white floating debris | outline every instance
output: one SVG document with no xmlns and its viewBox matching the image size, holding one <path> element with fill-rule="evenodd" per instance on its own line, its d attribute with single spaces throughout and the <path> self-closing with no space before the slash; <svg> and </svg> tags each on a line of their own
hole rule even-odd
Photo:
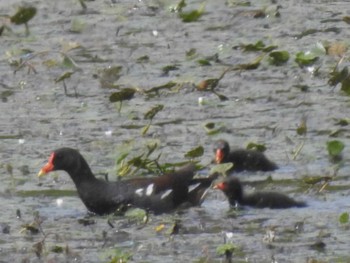
<svg viewBox="0 0 350 263">
<path fill-rule="evenodd" d="M 106 131 L 105 132 L 106 137 L 107 136 L 111 136 L 113 134 L 112 130 L 108 130 Z"/>
<path fill-rule="evenodd" d="M 204 97 L 199 97 L 198 100 L 198 104 L 200 105 L 204 105 L 205 102 Z"/>
<path fill-rule="evenodd" d="M 152 30 L 152 35 L 156 37 L 158 36 L 158 31 L 156 30 Z"/>
<path fill-rule="evenodd" d="M 61 207 L 63 203 L 63 199 L 62 198 L 58 198 L 57 200 L 56 198 L 56 202 L 57 206 Z"/>
</svg>

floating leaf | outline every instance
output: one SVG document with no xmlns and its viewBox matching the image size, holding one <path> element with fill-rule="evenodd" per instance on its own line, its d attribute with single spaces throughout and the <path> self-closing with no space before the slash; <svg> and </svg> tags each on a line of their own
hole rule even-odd
<svg viewBox="0 0 350 263">
<path fill-rule="evenodd" d="M 350 124 L 350 118 L 345 118 L 343 119 L 336 119 L 336 121 L 335 125 L 346 126 Z"/>
<path fill-rule="evenodd" d="M 273 45 L 269 46 L 266 46 L 262 40 L 260 40 L 253 44 L 251 44 L 241 45 L 241 48 L 243 48 L 243 51 L 248 52 L 256 51 L 260 51 L 269 52 L 278 47 Z"/>
<path fill-rule="evenodd" d="M 260 51 L 264 49 L 265 47 L 264 41 L 260 40 L 258 41 L 257 42 L 253 44 L 249 44 L 241 45 L 241 48 L 243 48 L 243 51 L 247 52 L 252 51 Z"/>
<path fill-rule="evenodd" d="M 100 76 L 99 76 L 101 80 L 108 82 L 112 82 L 112 83 L 118 80 L 119 80 L 120 76 L 121 76 L 121 72 L 123 68 L 123 67 L 118 65 L 116 66 L 110 66 L 101 70 L 98 72 Z"/>
<path fill-rule="evenodd" d="M 70 32 L 75 33 L 81 33 L 84 29 L 86 25 L 86 24 L 85 20 L 83 20 L 80 18 L 74 18 L 71 23 Z"/>
<path fill-rule="evenodd" d="M 296 130 L 297 134 L 300 135 L 306 135 L 307 131 L 307 121 L 306 117 L 303 117 L 300 122 Z"/>
<path fill-rule="evenodd" d="M 169 65 L 162 68 L 163 75 L 169 75 L 167 74 L 171 71 L 177 70 L 179 69 L 178 65 Z"/>
<path fill-rule="evenodd" d="M 307 52 L 298 52 L 296 55 L 295 61 L 297 62 L 299 66 L 307 66 L 311 65 L 317 61 L 318 60 L 318 56 L 309 51 Z"/>
<path fill-rule="evenodd" d="M 266 55 L 262 55 L 258 57 L 251 62 L 250 62 L 246 64 L 240 64 L 234 69 L 245 70 L 253 70 L 258 68 L 260 64 L 260 63 L 264 57 Z"/>
<path fill-rule="evenodd" d="M 349 213 L 347 212 L 342 213 L 339 217 L 339 220 L 340 224 L 345 224 L 349 223 Z"/>
<path fill-rule="evenodd" d="M 187 12 L 181 12 L 180 11 L 179 16 L 182 20 L 182 21 L 187 23 L 192 22 L 198 21 L 200 17 L 204 14 L 205 8 L 203 4 L 198 10 L 194 10 Z"/>
<path fill-rule="evenodd" d="M 112 93 L 109 98 L 110 102 L 118 102 L 126 100 L 130 100 L 134 97 L 135 91 L 136 93 L 135 89 L 131 88 L 125 88 L 121 90 L 122 91 Z"/>
<path fill-rule="evenodd" d="M 71 71 L 67 72 L 64 73 L 60 76 L 55 79 L 56 84 L 57 83 L 66 80 L 64 79 L 68 79 L 76 72 L 69 72 Z"/>
<path fill-rule="evenodd" d="M 207 123 L 203 126 L 207 129 L 210 130 L 215 128 L 215 123 L 211 122 L 209 123 Z"/>
<path fill-rule="evenodd" d="M 65 54 L 62 62 L 62 64 L 63 66 L 70 69 L 74 69 L 78 68 L 77 64 L 75 62 L 70 56 L 66 55 Z"/>
<path fill-rule="evenodd" d="M 226 163 L 218 164 L 212 167 L 210 171 L 210 174 L 218 173 L 223 175 L 226 176 L 226 174 L 234 165 L 234 164 L 230 162 L 231 163 Z"/>
<path fill-rule="evenodd" d="M 270 61 L 270 63 L 273 65 L 281 65 L 285 63 L 289 60 L 290 56 L 288 51 L 276 51 L 269 53 Z"/>
<path fill-rule="evenodd" d="M 252 142 L 249 142 L 247 146 L 246 147 L 247 149 L 251 149 L 256 150 L 262 152 L 266 151 L 266 146 L 264 144 L 260 144 Z"/>
<path fill-rule="evenodd" d="M 186 7 L 186 3 L 185 0 L 180 0 L 178 4 L 174 7 L 172 7 L 170 8 L 171 12 L 181 12 L 184 7 Z"/>
<path fill-rule="evenodd" d="M 58 253 L 63 253 L 64 251 L 63 247 L 61 246 L 55 245 L 55 246 L 51 248 L 51 252 Z"/>
<path fill-rule="evenodd" d="M 197 52 L 195 48 L 192 48 L 188 51 L 186 51 L 186 56 L 188 59 L 192 59 L 197 56 Z"/>
<path fill-rule="evenodd" d="M 204 125 L 205 131 L 206 131 L 208 135 L 214 135 L 220 133 L 222 131 L 223 127 L 222 125 L 216 125 L 215 123 L 209 122 L 211 123 L 207 123 Z"/>
<path fill-rule="evenodd" d="M 236 248 L 236 246 L 235 245 L 231 243 L 226 243 L 228 244 L 223 244 L 217 247 L 216 251 L 218 255 L 227 255 L 228 253 L 232 254 Z"/>
<path fill-rule="evenodd" d="M 147 93 L 151 93 L 154 92 L 158 94 L 160 90 L 165 89 L 170 89 L 178 84 L 175 82 L 169 81 L 171 82 L 166 83 L 166 84 L 154 87 L 144 91 L 147 95 Z"/>
<path fill-rule="evenodd" d="M 164 106 L 165 105 L 160 104 L 158 105 L 157 105 L 153 107 L 147 112 L 144 115 L 144 119 L 148 119 L 152 120 L 156 114 L 162 110 L 163 110 Z"/>
<path fill-rule="evenodd" d="M 150 60 L 149 56 L 146 55 L 144 56 L 139 57 L 136 61 L 138 63 L 146 63 L 150 61 Z"/>
<path fill-rule="evenodd" d="M 6 91 L 2 91 L 0 94 L 0 98 L 2 101 L 3 102 L 7 102 L 8 98 L 9 97 L 13 95 L 14 93 L 14 91 L 10 90 L 4 90 Z"/>
<path fill-rule="evenodd" d="M 203 146 L 199 146 L 189 151 L 184 155 L 186 157 L 184 158 L 189 158 L 191 159 L 203 156 L 204 152 L 204 150 Z"/>
<path fill-rule="evenodd" d="M 344 16 L 342 20 L 346 23 L 349 24 L 350 24 L 350 16 Z"/>
<path fill-rule="evenodd" d="M 33 18 L 36 14 L 37 10 L 35 7 L 31 6 L 22 6 L 18 8 L 18 10 L 15 15 L 13 15 L 10 19 L 11 22 L 17 25 L 25 24 Z"/>
<path fill-rule="evenodd" d="M 196 62 L 200 65 L 203 66 L 211 66 L 211 64 L 209 60 L 205 59 L 200 59 Z"/>
<path fill-rule="evenodd" d="M 125 214 L 125 217 L 132 220 L 141 221 L 141 222 L 144 221 L 145 217 L 147 216 L 147 212 L 145 210 L 138 208 L 131 208 L 133 209 L 128 209 Z"/>
<path fill-rule="evenodd" d="M 149 123 L 143 127 L 141 131 L 141 134 L 144 136 L 148 131 L 151 125 L 151 123 Z"/>
<path fill-rule="evenodd" d="M 319 56 L 323 56 L 327 54 L 327 51 L 324 45 L 320 42 L 316 42 L 316 43 L 312 48 L 310 51 L 313 55 Z"/>
<path fill-rule="evenodd" d="M 299 34 L 295 35 L 296 40 L 297 39 L 300 39 L 306 36 L 314 34 L 319 32 L 321 30 L 313 29 L 308 29 Z"/>
<path fill-rule="evenodd" d="M 327 141 L 327 146 L 328 154 L 332 157 L 336 157 L 340 155 L 345 147 L 344 143 L 338 140 Z"/>
</svg>

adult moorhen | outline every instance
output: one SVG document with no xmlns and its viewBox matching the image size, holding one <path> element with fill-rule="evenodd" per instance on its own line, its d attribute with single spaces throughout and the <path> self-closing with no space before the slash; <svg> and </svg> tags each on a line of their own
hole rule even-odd
<svg viewBox="0 0 350 263">
<path fill-rule="evenodd" d="M 249 206 L 259 208 L 267 208 L 278 209 L 294 207 L 305 207 L 307 204 L 301 201 L 297 201 L 281 193 L 275 192 L 256 192 L 248 195 L 244 195 L 243 188 L 238 178 L 230 176 L 225 179 L 225 180 L 215 185 L 214 188 L 222 190 L 228 199 L 231 206 L 236 206 L 237 204 L 243 206 Z"/>
<path fill-rule="evenodd" d="M 209 188 L 216 175 L 207 178 L 193 179 L 195 168 L 195 164 L 189 164 L 177 171 L 157 177 L 143 177 L 117 181 L 118 182 L 108 182 L 95 177 L 86 161 L 83 157 L 77 150 L 69 148 L 61 148 L 54 151 L 51 155 L 48 162 L 40 171 L 38 175 L 39 177 L 52 171 L 59 170 L 66 171 L 72 179 L 77 189 L 79 196 L 89 211 L 100 215 L 105 214 L 112 213 L 119 209 L 131 206 L 137 207 L 152 211 L 156 214 L 168 212 L 185 203 L 193 206 L 200 205 L 208 188 Z"/>
<path fill-rule="evenodd" d="M 236 172 L 240 172 L 245 170 L 248 171 L 272 171 L 278 169 L 278 166 L 273 162 L 268 159 L 262 152 L 255 150 L 240 149 L 236 149 L 230 152 L 230 147 L 227 141 L 223 140 L 217 140 L 214 147 L 215 157 L 215 161 L 217 164 L 224 163 L 229 163 L 229 162 L 233 163 L 233 167 L 232 167 L 231 171 Z"/>
</svg>

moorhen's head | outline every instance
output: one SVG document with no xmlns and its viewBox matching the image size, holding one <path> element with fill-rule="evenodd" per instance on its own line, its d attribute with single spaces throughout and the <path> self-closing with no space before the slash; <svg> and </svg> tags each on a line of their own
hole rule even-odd
<svg viewBox="0 0 350 263">
<path fill-rule="evenodd" d="M 230 148 L 228 142 L 224 140 L 217 140 L 214 146 L 215 159 L 215 163 L 219 164 L 224 162 L 227 157 L 228 156 L 230 152 Z"/>
<path fill-rule="evenodd" d="M 214 189 L 220 189 L 226 195 L 229 200 L 231 205 L 236 205 L 236 201 L 240 202 L 242 200 L 243 196 L 243 189 L 241 184 L 238 178 L 234 177 L 229 177 L 224 180 L 225 181 L 220 182 L 214 186 Z"/>
<path fill-rule="evenodd" d="M 51 153 L 51 154 L 47 163 L 40 171 L 38 175 L 40 177 L 52 171 L 59 170 L 63 170 L 69 173 L 72 172 L 76 171 L 82 164 L 82 159 L 80 154 L 77 150 L 70 148 L 60 148 Z"/>
</svg>

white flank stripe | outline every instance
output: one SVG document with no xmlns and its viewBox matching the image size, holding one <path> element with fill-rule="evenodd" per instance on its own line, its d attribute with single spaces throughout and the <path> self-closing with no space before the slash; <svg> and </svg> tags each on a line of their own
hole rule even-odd
<svg viewBox="0 0 350 263">
<path fill-rule="evenodd" d="M 144 189 L 142 188 L 138 188 L 140 189 L 135 190 L 135 194 L 136 194 L 141 197 L 143 196 Z"/>
<path fill-rule="evenodd" d="M 161 199 L 163 199 L 170 195 L 172 192 L 172 190 L 170 189 L 166 191 L 164 191 L 166 192 L 161 195 Z"/>
<path fill-rule="evenodd" d="M 189 188 L 188 192 L 190 192 L 196 189 L 200 184 L 201 183 L 196 183 L 198 184 L 190 185 Z"/>
<path fill-rule="evenodd" d="M 154 184 L 151 184 L 147 186 L 146 191 L 146 195 L 148 196 L 152 195 L 154 188 Z"/>
</svg>

